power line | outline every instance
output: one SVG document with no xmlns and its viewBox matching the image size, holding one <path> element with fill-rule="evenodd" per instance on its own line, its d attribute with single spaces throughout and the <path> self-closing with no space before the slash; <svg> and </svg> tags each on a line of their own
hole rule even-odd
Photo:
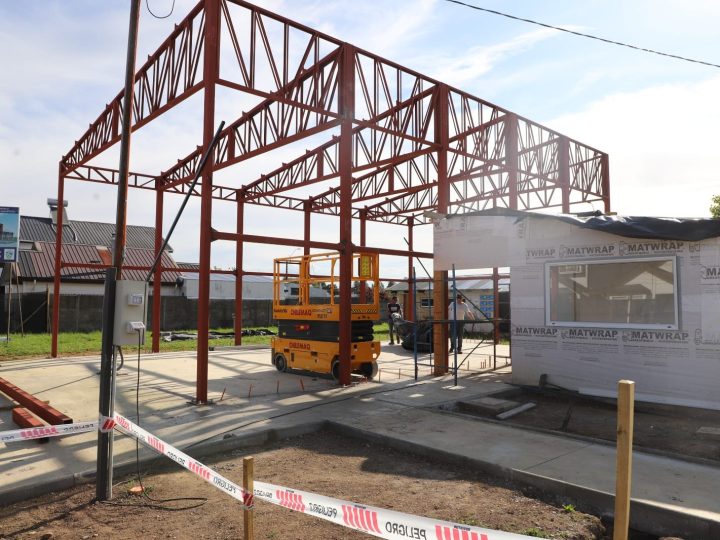
<svg viewBox="0 0 720 540">
<path fill-rule="evenodd" d="M 165 19 L 171 16 L 174 11 L 175 4 L 175 0 L 172 1 L 172 4 L 170 10 L 167 14 L 168 15 L 160 16 L 155 13 L 150 9 L 149 0 L 146 0 L 146 7 L 148 11 L 154 18 L 159 19 Z"/>
<path fill-rule="evenodd" d="M 446 1 L 467 7 L 473 9 L 501 16 L 511 19 L 528 23 L 547 28 L 595 40 L 610 44 L 628 48 L 643 52 L 649 53 L 688 62 L 705 65 L 711 67 L 720 68 L 719 64 L 703 61 L 650 49 L 609 39 L 564 28 L 555 26 L 530 19 L 520 17 L 494 10 L 477 6 L 463 2 L 459 0 L 446 0 Z"/>
</svg>

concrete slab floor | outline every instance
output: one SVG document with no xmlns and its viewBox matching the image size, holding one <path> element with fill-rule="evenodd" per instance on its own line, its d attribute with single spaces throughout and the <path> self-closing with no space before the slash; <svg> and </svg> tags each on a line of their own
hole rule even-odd
<svg viewBox="0 0 720 540">
<path fill-rule="evenodd" d="M 219 441 L 228 436 L 243 437 L 269 429 L 283 429 L 329 420 L 352 427 L 359 427 L 377 437 L 404 441 L 509 470 L 528 473 L 608 493 L 614 492 L 615 449 L 608 446 L 486 422 L 441 411 L 437 408 L 461 400 L 474 400 L 509 387 L 509 368 L 491 373 L 461 372 L 457 388 L 453 376 L 431 377 L 431 368 L 423 366 L 415 382 L 413 354 L 396 346 L 383 348 L 380 380 L 340 389 L 330 378 L 277 372 L 270 364 L 269 349 L 258 348 L 218 350 L 210 353 L 208 392 L 215 405 L 194 406 L 186 403 L 195 396 L 196 357 L 192 352 L 141 356 L 139 410 L 142 427 L 180 449 L 204 441 Z M 716 493 L 720 480 L 720 468 L 686 463 L 678 460 L 635 453 L 633 496 L 637 499 L 720 522 L 720 501 Z M 0 375 L 80 421 L 97 418 L 98 374 L 99 358 L 93 357 L 1 362 Z M 53 439 L 43 446 L 33 442 L 0 444 L 0 501 L 5 494 L 95 469 L 96 433 Z M 132 419 L 136 417 L 137 358 L 128 356 L 117 380 L 116 410 Z M 115 463 L 134 460 L 135 444 L 129 437 L 117 435 L 115 446 Z M 10 411 L 0 406 L 0 430 L 15 429 L 10 420 Z M 469 360 L 480 365 L 482 352 Z M 154 455 L 150 450 L 142 448 L 141 457 Z"/>
</svg>

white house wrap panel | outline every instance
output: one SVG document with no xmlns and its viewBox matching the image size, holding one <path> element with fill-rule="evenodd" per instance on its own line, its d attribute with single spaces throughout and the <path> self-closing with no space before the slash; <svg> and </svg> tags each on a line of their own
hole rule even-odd
<svg viewBox="0 0 720 540">
<path fill-rule="evenodd" d="M 446 218 L 435 225 L 435 269 L 471 269 L 494 267 L 511 267 L 511 351 L 514 383 L 536 385 L 543 373 L 554 384 L 588 394 L 614 396 L 618 379 L 635 380 L 638 400 L 720 409 L 720 243 L 717 237 L 696 241 L 631 238 L 585 228 L 549 217 L 476 214 Z"/>
</svg>

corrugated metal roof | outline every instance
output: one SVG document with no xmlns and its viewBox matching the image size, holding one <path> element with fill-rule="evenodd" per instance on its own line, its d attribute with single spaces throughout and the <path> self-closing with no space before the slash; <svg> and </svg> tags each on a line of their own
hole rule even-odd
<svg viewBox="0 0 720 540">
<path fill-rule="evenodd" d="M 55 242 L 35 242 L 36 249 L 20 252 L 20 263 L 21 279 L 29 279 L 52 280 L 54 275 Z M 103 264 L 103 259 L 96 246 L 72 244 L 63 244 L 62 257 L 63 262 L 86 264 L 90 263 Z M 150 266 L 154 260 L 154 254 L 153 250 L 128 248 L 125 253 L 125 265 L 132 266 Z M 132 280 L 144 280 L 147 274 L 146 270 L 126 270 L 122 273 L 124 278 Z M 90 270 L 86 268 L 70 268 L 64 267 L 61 271 L 61 277 L 68 277 L 77 276 Z M 162 272 L 162 283 L 173 283 L 181 275 L 177 270 Z M 178 268 L 170 255 L 163 253 L 161 263 L 163 267 Z M 103 272 L 101 269 L 97 276 L 82 276 L 85 280 L 94 281 L 103 279 Z"/>
<path fill-rule="evenodd" d="M 110 247 L 114 245 L 113 235 L 115 230 L 115 225 L 108 223 L 70 220 L 68 224 L 63 226 L 63 244 L 72 244 L 99 245 Z M 50 218 L 45 218 L 29 216 L 21 216 L 20 233 L 20 241 L 27 241 L 54 242 L 56 238 L 56 230 Z M 154 250 L 154 227 L 128 225 L 126 231 L 126 244 L 127 248 L 147 249 Z M 172 248 L 167 246 L 168 251 L 172 252 Z"/>
<path fill-rule="evenodd" d="M 257 276 L 247 275 L 242 278 L 243 283 L 273 283 L 273 278 L 266 276 Z M 235 276 L 228 274 L 215 274 L 211 273 L 211 281 L 235 282 Z M 189 280 L 199 280 L 199 273 L 181 273 L 181 278 Z"/>
</svg>

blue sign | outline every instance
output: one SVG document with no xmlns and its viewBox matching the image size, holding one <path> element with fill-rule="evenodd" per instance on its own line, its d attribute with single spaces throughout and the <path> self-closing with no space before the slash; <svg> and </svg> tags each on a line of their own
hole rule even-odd
<svg viewBox="0 0 720 540">
<path fill-rule="evenodd" d="M 494 299 L 494 295 L 480 295 L 479 302 L 479 310 L 488 318 L 494 318 L 494 305 L 495 307 Z"/>
<path fill-rule="evenodd" d="M 19 208 L 15 207 L 4 207 L 0 206 L 0 263 L 4 263 L 17 262 L 19 247 L 19 218 L 20 220 Z"/>
</svg>

